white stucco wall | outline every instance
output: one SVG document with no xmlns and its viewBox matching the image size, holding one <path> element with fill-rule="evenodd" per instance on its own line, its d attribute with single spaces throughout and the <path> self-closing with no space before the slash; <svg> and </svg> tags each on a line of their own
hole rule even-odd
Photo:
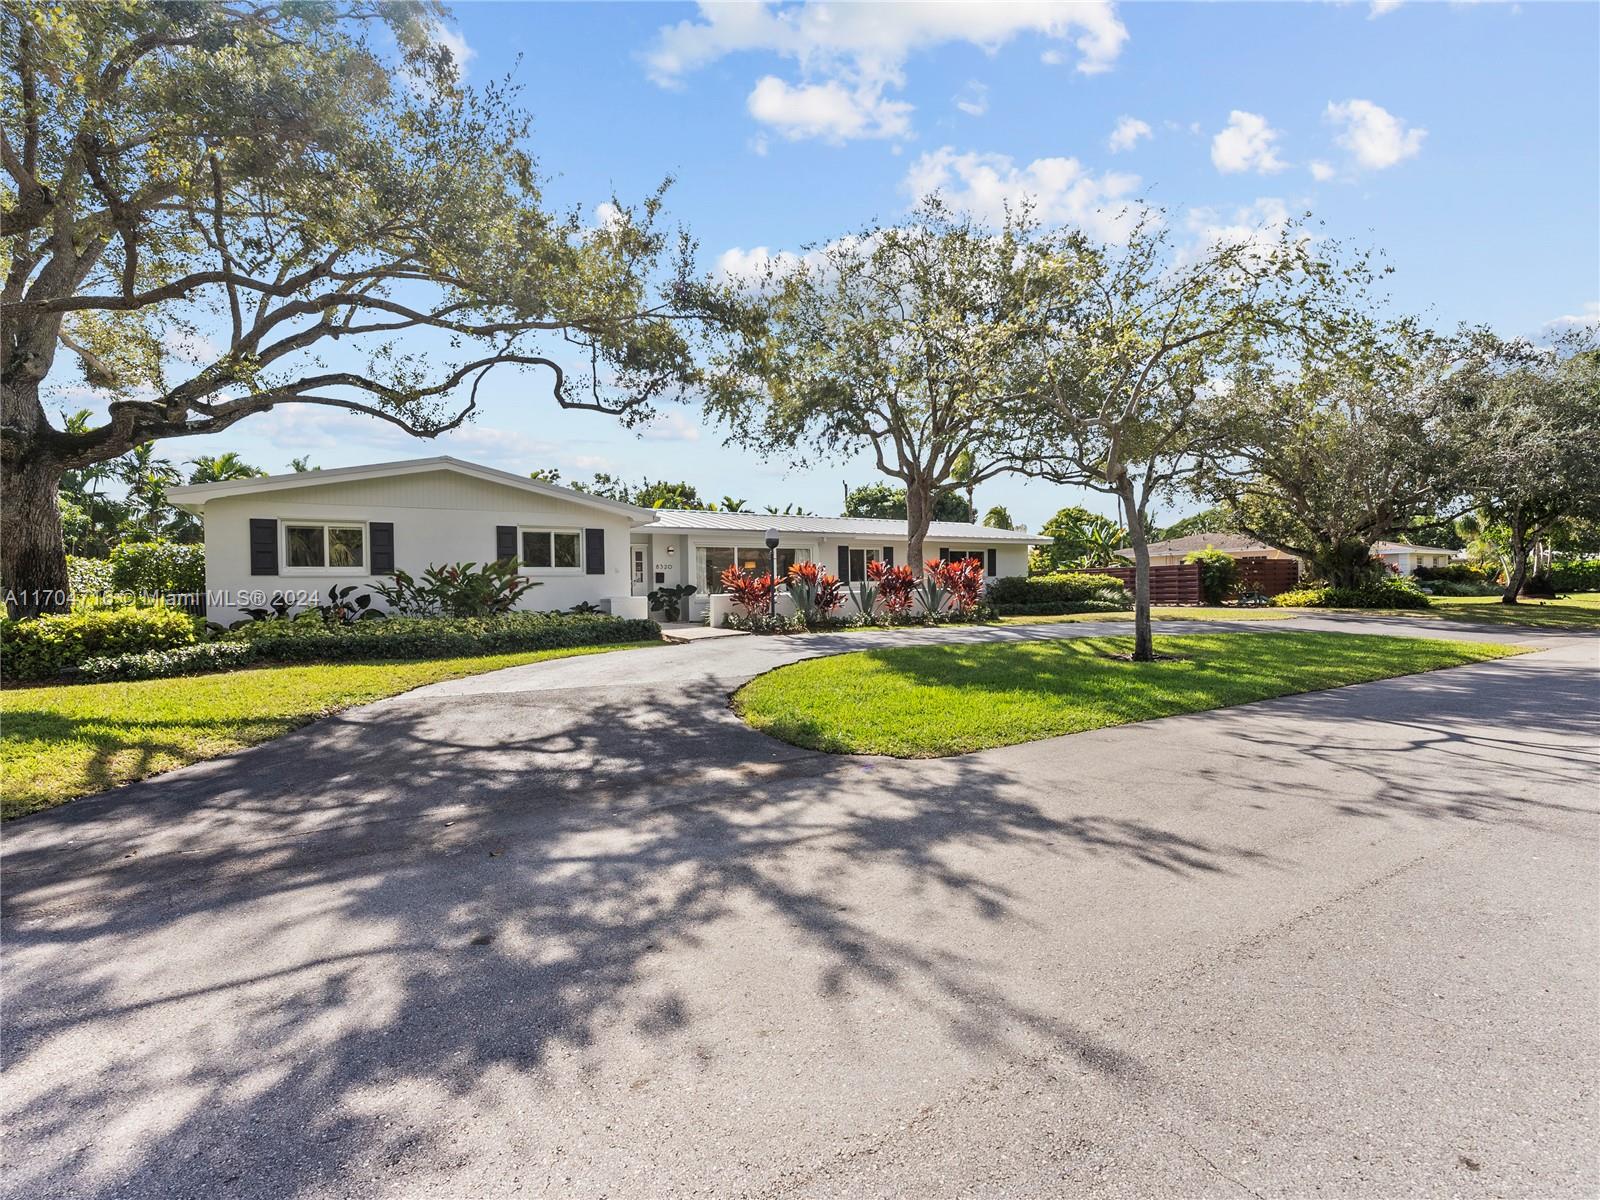
<svg viewBox="0 0 1600 1200">
<path fill-rule="evenodd" d="M 601 527 L 605 532 L 605 572 L 597 575 L 573 571 L 524 570 L 541 584 L 524 595 L 519 608 L 543 610 L 567 608 L 583 600 L 595 603 L 629 595 L 628 550 L 632 523 L 628 515 L 443 470 L 363 480 L 318 484 L 310 474 L 304 487 L 207 500 L 204 511 L 209 619 L 225 623 L 241 618 L 243 607 L 263 602 L 275 592 L 325 594 L 330 586 L 356 585 L 365 588 L 383 580 L 368 573 L 330 568 L 294 569 L 287 567 L 282 538 L 284 521 L 394 524 L 395 567 L 417 575 L 431 565 L 494 560 L 497 525 L 579 530 Z M 250 572 L 249 523 L 253 517 L 279 521 L 279 575 L 254 577 Z M 371 572 L 371 534 L 366 538 L 366 572 Z"/>
</svg>

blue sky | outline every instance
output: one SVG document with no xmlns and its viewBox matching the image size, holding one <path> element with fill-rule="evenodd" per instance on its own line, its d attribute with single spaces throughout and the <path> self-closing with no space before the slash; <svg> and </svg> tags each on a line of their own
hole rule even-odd
<svg viewBox="0 0 1600 1200">
<path fill-rule="evenodd" d="M 1096 225 L 1096 208 L 1136 195 L 1166 207 L 1174 224 L 1193 234 L 1311 208 L 1335 236 L 1381 247 L 1396 270 L 1389 286 L 1396 305 L 1445 325 L 1482 320 L 1507 333 L 1538 334 L 1560 319 L 1595 319 L 1600 291 L 1600 4 L 1143 4 L 737 5 L 468 3 L 457 5 L 443 38 L 461 50 L 469 83 L 513 72 L 537 121 L 534 148 L 550 178 L 547 195 L 559 207 L 641 196 L 671 174 L 670 214 L 697 236 L 706 270 L 834 237 L 872 219 L 893 219 L 930 185 L 980 212 L 1026 193 L 1051 217 Z M 670 414 L 641 438 L 600 415 L 557 412 L 542 378 L 503 376 L 490 387 L 476 428 L 421 443 L 358 417 L 297 409 L 254 418 L 218 438 L 164 444 L 177 457 L 233 448 L 274 471 L 302 452 L 326 466 L 445 452 L 515 470 L 554 465 L 570 478 L 598 471 L 688 479 L 703 493 L 837 513 L 842 485 L 874 478 L 864 461 L 794 471 L 731 447 L 689 407 Z M 1005 479 L 980 488 L 980 507 L 1002 502 L 1032 528 L 1079 494 Z"/>
</svg>

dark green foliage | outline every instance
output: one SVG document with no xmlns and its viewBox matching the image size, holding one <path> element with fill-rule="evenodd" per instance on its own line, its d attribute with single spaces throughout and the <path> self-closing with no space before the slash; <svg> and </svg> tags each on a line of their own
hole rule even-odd
<svg viewBox="0 0 1600 1200">
<path fill-rule="evenodd" d="M 1238 582 L 1239 573 L 1237 561 L 1227 553 L 1209 547 L 1205 550 L 1192 552 L 1185 556 L 1184 562 L 1198 564 L 1200 568 L 1200 586 L 1205 603 L 1213 605 L 1219 605 L 1232 593 Z"/>
<path fill-rule="evenodd" d="M 1131 610 L 1132 602 L 1120 580 L 1112 576 L 1080 573 L 1063 573 L 1025 577 L 1016 576 L 996 579 L 987 590 L 986 599 L 1004 615 L 1041 615 L 1088 611 Z M 1060 607 L 1087 604 L 1091 607 Z"/>
<path fill-rule="evenodd" d="M 1451 563 L 1441 567 L 1417 567 L 1412 573 L 1414 578 L 1423 582 L 1479 583 L 1486 584 L 1494 584 L 1495 576 L 1490 571 L 1464 563 Z"/>
<path fill-rule="evenodd" d="M 1552 565 L 1550 575 L 1555 588 L 1561 592 L 1600 592 L 1600 558 L 1573 558 L 1555 561 Z"/>
<path fill-rule="evenodd" d="M 69 594 L 75 600 L 104 596 L 113 591 L 111 563 L 106 559 L 68 555 L 67 565 Z"/>
<path fill-rule="evenodd" d="M 904 520 L 907 516 L 906 487 L 894 487 L 885 483 L 872 483 L 853 489 L 847 493 L 844 516 L 853 517 Z M 974 514 L 966 499 L 957 492 L 947 491 L 940 494 L 934 499 L 932 520 L 969 523 L 974 520 Z"/>
<path fill-rule="evenodd" d="M 1423 609 L 1431 607 L 1428 597 L 1409 581 L 1390 578 L 1375 580 L 1358 586 L 1346 587 L 1321 586 L 1292 590 L 1273 597 L 1273 605 L 1283 607 L 1401 609 Z"/>
<path fill-rule="evenodd" d="M 161 606 L 127 607 L 90 609 L 23 620 L 0 618 L 0 671 L 8 681 L 49 679 L 91 658 L 170 649 L 195 644 L 203 632 L 203 622 L 176 609 Z"/>
<path fill-rule="evenodd" d="M 210 642 L 177 648 L 86 659 L 77 670 L 76 677 L 83 682 L 126 681 L 200 674 L 227 670 L 245 665 L 254 658 L 254 647 L 247 642 Z"/>
<path fill-rule="evenodd" d="M 647 602 L 651 612 L 661 611 L 666 622 L 680 621 L 685 601 L 698 590 L 694 585 L 681 584 L 654 589 L 648 593 Z"/>
<path fill-rule="evenodd" d="M 392 583 L 374 585 L 374 591 L 384 598 L 392 612 L 407 616 L 482 617 L 510 613 L 524 594 L 541 583 L 522 576 L 514 558 L 479 566 L 471 562 L 428 567 L 419 580 L 403 570 L 395 570 Z"/>
<path fill-rule="evenodd" d="M 112 591 L 148 597 L 176 594 L 199 594 L 205 591 L 205 559 L 203 546 L 165 541 L 122 542 L 112 548 L 109 557 Z"/>
<path fill-rule="evenodd" d="M 319 618 L 308 614 L 291 621 L 260 622 L 240 627 L 233 635 L 251 644 L 260 660 L 294 662 L 447 657 L 660 640 L 660 628 L 654 621 L 598 615 L 572 615 L 559 613 L 515 612 L 482 618 L 418 617 L 396 616 L 383 621 L 364 621 L 349 625 L 327 625 Z"/>
</svg>

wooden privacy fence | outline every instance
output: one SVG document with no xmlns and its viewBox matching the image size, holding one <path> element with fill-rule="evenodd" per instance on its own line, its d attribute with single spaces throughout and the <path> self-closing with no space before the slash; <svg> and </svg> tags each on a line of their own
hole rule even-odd
<svg viewBox="0 0 1600 1200">
<path fill-rule="evenodd" d="M 1199 564 L 1178 564 L 1166 566 L 1152 566 L 1150 570 L 1150 602 L 1156 605 L 1188 605 L 1202 603 Z M 1109 575 L 1120 580 L 1131 596 L 1135 586 L 1135 568 L 1127 567 L 1082 568 L 1082 573 Z"/>
<path fill-rule="evenodd" d="M 1190 605 L 1203 603 L 1199 564 L 1153 565 L 1150 570 L 1150 603 L 1157 605 Z M 1297 587 L 1299 566 L 1298 559 L 1236 558 L 1239 570 L 1238 590 L 1258 592 L 1270 597 Z M 1134 589 L 1135 570 L 1132 566 L 1119 567 L 1080 568 L 1081 573 L 1110 575 L 1120 580 L 1131 595 Z"/>
</svg>

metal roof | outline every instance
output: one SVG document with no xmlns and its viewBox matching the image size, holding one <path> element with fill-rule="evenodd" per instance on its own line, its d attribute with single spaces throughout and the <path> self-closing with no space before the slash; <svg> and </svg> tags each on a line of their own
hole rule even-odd
<svg viewBox="0 0 1600 1200">
<path fill-rule="evenodd" d="M 643 531 L 668 534 L 723 533 L 764 533 L 767 528 L 777 529 L 780 534 L 807 535 L 834 538 L 906 539 L 906 522 L 900 519 L 801 516 L 763 513 L 668 509 L 655 509 L 656 521 L 641 527 Z M 971 523 L 937 522 L 930 523 L 927 541 L 1040 544 L 1050 541 L 1050 537 L 1013 530 L 1002 530 Z"/>
</svg>

